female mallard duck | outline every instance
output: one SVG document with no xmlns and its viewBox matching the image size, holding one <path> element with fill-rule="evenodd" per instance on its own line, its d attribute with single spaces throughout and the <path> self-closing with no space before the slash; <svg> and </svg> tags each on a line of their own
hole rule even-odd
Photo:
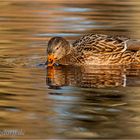
<svg viewBox="0 0 140 140">
<path fill-rule="evenodd" d="M 124 65 L 132 63 L 140 63 L 140 41 L 130 40 L 127 38 L 115 36 L 111 36 L 99 34 L 88 34 L 75 41 L 72 45 L 68 41 L 61 37 L 54 37 L 50 39 L 48 43 L 47 52 L 48 66 L 51 66 L 57 63 L 59 64 L 68 65 L 66 64 L 73 65 L 117 65 L 115 64 L 121 65 L 119 64 Z"/>
</svg>

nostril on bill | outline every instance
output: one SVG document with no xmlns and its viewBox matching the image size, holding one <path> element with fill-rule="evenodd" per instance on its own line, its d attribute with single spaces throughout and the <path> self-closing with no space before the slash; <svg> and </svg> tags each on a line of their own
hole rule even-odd
<svg viewBox="0 0 140 140">
<path fill-rule="evenodd" d="M 54 63 L 55 62 L 54 55 L 49 55 L 48 58 L 48 66 L 52 66 Z"/>
<path fill-rule="evenodd" d="M 49 58 L 48 61 L 49 63 L 53 63 L 55 61 L 53 59 Z"/>
</svg>

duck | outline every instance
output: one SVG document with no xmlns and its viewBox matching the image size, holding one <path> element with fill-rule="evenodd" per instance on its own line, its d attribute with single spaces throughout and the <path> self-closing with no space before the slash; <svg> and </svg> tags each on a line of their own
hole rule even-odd
<svg viewBox="0 0 140 140">
<path fill-rule="evenodd" d="M 92 34 L 87 34 L 81 37 L 77 40 L 72 43 L 71 43 L 65 39 L 66 38 L 55 36 L 57 37 L 53 37 L 48 41 L 47 50 L 47 60 L 46 64 L 49 66 L 52 66 L 60 64 L 63 65 L 125 65 L 135 63 L 137 64 L 140 63 L 140 41 L 138 40 L 128 39 L 130 38 L 119 36 L 114 36 L 102 34 L 96 34 L 90 33 Z"/>
</svg>

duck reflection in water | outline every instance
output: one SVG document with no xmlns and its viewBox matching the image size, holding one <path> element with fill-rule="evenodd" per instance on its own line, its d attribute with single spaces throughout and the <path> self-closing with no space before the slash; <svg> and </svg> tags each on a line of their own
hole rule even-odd
<svg viewBox="0 0 140 140">
<path fill-rule="evenodd" d="M 54 37 L 49 40 L 47 48 L 47 61 L 48 69 L 47 78 L 48 78 L 47 82 L 49 86 L 57 88 L 65 85 L 69 85 L 73 86 L 90 88 L 95 87 L 99 87 L 126 86 L 126 77 L 125 70 L 122 66 L 139 65 L 140 63 L 140 41 L 117 36 L 111 36 L 100 34 L 88 34 L 83 36 L 79 39 L 75 41 L 71 44 L 65 39 L 61 37 Z M 65 66 L 54 67 L 57 63 Z M 72 67 L 69 65 L 74 65 Z M 93 65 L 97 65 L 96 67 Z"/>
<path fill-rule="evenodd" d="M 106 66 L 102 67 L 94 66 L 60 66 L 54 67 L 54 66 L 52 67 L 48 67 L 47 70 L 47 74 L 46 81 L 47 85 L 51 88 L 57 88 L 57 89 L 63 86 L 71 86 L 87 88 L 91 88 L 98 87 L 96 88 L 113 87 L 126 86 L 126 69 L 121 66 L 119 67 L 109 66 L 111 67 Z"/>
</svg>

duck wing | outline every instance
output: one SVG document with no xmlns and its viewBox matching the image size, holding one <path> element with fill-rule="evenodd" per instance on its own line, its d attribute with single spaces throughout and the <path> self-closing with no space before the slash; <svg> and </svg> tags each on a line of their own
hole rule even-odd
<svg viewBox="0 0 140 140">
<path fill-rule="evenodd" d="M 73 47 L 74 47 L 77 53 L 82 54 L 80 53 L 84 54 L 88 55 L 88 54 L 92 55 L 93 53 L 93 55 L 97 54 L 95 55 L 102 54 L 113 54 L 123 52 L 127 50 L 127 46 L 126 43 L 128 40 L 128 38 L 121 37 L 117 36 L 111 36 L 99 34 L 89 34 L 87 35 L 86 35 L 82 37 L 78 40 L 77 40 L 73 43 Z"/>
</svg>

